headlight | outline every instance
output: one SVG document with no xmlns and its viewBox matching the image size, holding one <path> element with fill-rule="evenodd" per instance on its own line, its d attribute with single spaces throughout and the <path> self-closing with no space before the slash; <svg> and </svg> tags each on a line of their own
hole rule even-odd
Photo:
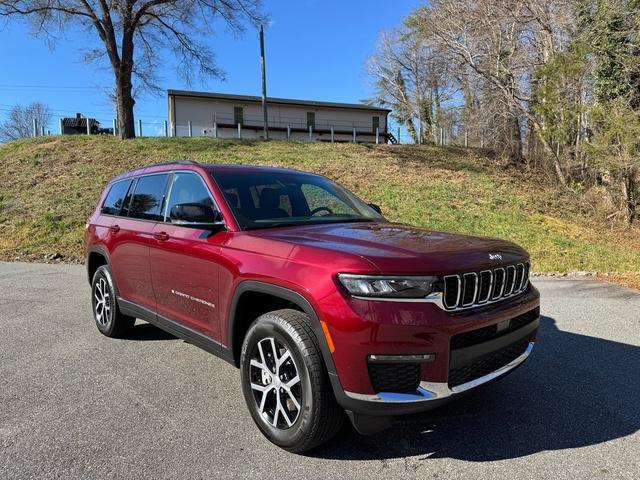
<svg viewBox="0 0 640 480">
<path fill-rule="evenodd" d="M 338 274 L 338 278 L 342 284 L 351 295 L 361 297 L 386 298 L 399 298 L 416 299 L 423 298 L 435 291 L 439 291 L 437 285 L 438 277 L 431 276 L 409 277 L 383 276 L 348 274 Z"/>
</svg>

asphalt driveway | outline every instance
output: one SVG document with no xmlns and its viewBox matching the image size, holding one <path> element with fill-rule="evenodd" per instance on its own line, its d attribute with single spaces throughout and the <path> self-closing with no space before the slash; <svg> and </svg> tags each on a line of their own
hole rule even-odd
<svg viewBox="0 0 640 480">
<path fill-rule="evenodd" d="M 244 406 L 237 370 L 205 352 L 140 321 L 127 339 L 107 339 L 98 333 L 91 318 L 88 285 L 81 265 L 46 265 L 0 262 L 0 479 L 53 478 L 296 478 L 522 478 L 636 479 L 640 477 L 640 293 L 589 280 L 536 279 L 542 294 L 542 320 L 536 348 L 528 363 L 507 378 L 439 410 L 403 419 L 395 428 L 371 437 L 360 437 L 347 425 L 333 442 L 304 456 L 291 454 L 274 447 L 259 434 Z"/>
</svg>

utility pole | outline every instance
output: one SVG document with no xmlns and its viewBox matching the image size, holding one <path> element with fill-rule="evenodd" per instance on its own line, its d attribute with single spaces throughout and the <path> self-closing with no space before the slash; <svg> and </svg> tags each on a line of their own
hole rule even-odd
<svg viewBox="0 0 640 480">
<path fill-rule="evenodd" d="M 265 62 L 264 39 L 264 28 L 262 24 L 260 27 L 260 44 L 261 66 L 262 88 L 262 105 L 264 120 L 264 138 L 269 139 L 268 122 L 267 102 L 266 83 L 266 71 Z"/>
</svg>

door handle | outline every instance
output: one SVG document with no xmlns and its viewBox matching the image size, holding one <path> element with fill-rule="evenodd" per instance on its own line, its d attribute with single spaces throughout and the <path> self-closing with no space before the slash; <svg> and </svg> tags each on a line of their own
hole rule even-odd
<svg viewBox="0 0 640 480">
<path fill-rule="evenodd" d="M 158 233 L 154 233 L 153 236 L 156 240 L 162 241 L 166 241 L 170 238 L 168 234 L 165 232 L 156 232 Z"/>
<path fill-rule="evenodd" d="M 116 233 L 120 231 L 120 227 L 117 225 L 113 225 L 109 227 L 109 230 L 114 233 Z"/>
</svg>

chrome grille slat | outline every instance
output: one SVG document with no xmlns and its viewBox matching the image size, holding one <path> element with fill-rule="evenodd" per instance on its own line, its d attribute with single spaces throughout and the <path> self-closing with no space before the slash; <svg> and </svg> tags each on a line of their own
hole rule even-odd
<svg viewBox="0 0 640 480">
<path fill-rule="evenodd" d="M 493 282 L 494 274 L 492 270 L 485 270 L 480 272 L 479 281 L 480 284 L 477 302 L 479 304 L 487 302 L 491 297 L 493 286 Z M 487 281 L 488 276 L 488 281 L 487 294 L 483 297 L 480 296 L 482 291 L 485 287 L 485 281 Z"/>
<path fill-rule="evenodd" d="M 506 272 L 504 268 L 495 268 L 494 271 L 494 275 L 495 283 L 494 288 L 492 291 L 491 300 L 497 300 L 503 296 L 506 276 Z M 500 283 L 498 283 L 498 278 L 501 278 Z M 494 290 L 499 290 L 499 293 L 498 293 Z M 498 273 L 502 274 L 499 277 Z"/>
<path fill-rule="evenodd" d="M 443 304 L 445 309 L 449 311 L 461 310 L 499 301 L 521 293 L 526 290 L 529 283 L 529 263 L 519 263 L 504 267 L 500 267 L 490 270 L 485 270 L 478 272 L 468 272 L 444 276 Z M 484 282 L 489 282 L 488 289 Z"/>
<path fill-rule="evenodd" d="M 505 285 L 504 296 L 510 296 L 513 292 L 515 277 L 515 267 L 511 265 L 506 267 L 506 272 Z"/>
<path fill-rule="evenodd" d="M 462 275 L 463 281 L 462 286 L 463 284 L 461 299 L 461 301 L 458 305 L 462 307 L 468 307 L 472 305 L 476 302 L 478 291 L 478 275 L 475 273 L 466 273 Z M 470 302 L 465 302 L 466 294 L 470 289 L 468 282 L 470 282 L 473 281 L 473 295 Z"/>
</svg>

